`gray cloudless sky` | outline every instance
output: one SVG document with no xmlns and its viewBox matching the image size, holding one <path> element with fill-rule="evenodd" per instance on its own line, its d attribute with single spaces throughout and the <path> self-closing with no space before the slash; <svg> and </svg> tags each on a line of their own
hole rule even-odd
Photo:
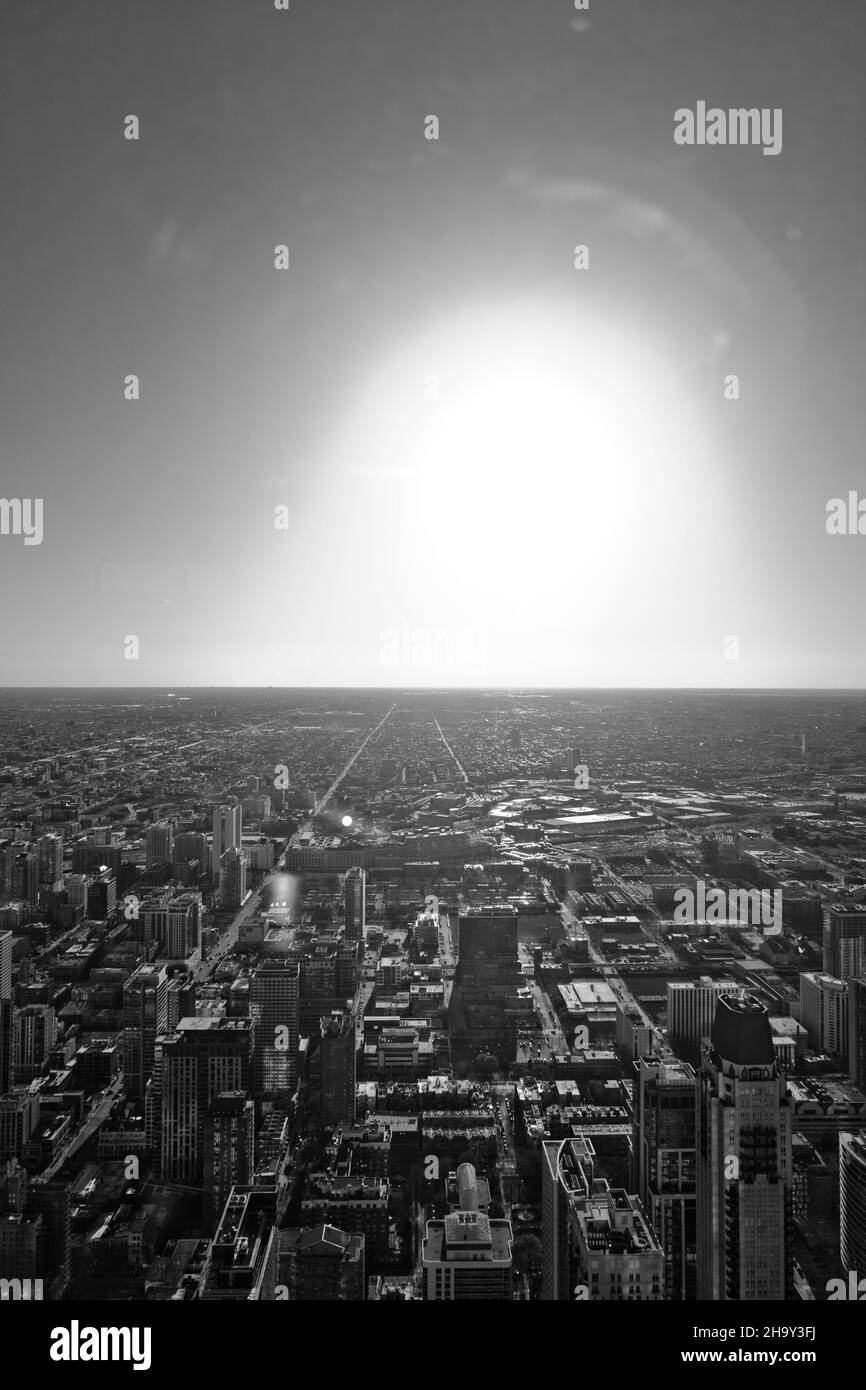
<svg viewBox="0 0 866 1390">
<path fill-rule="evenodd" d="M 860 686 L 866 683 L 863 618 L 866 536 L 828 536 L 827 500 L 866 488 L 864 429 L 866 15 L 849 0 L 593 0 L 585 13 L 563 0 L 294 0 L 283 14 L 267 0 L 5 1 L 0 12 L 0 165 L 3 171 L 0 274 L 0 494 L 44 499 L 43 544 L 0 535 L 0 684 L 496 684 Z M 674 110 L 698 103 L 783 109 L 783 149 L 675 147 Z M 290 246 L 290 270 L 274 270 L 274 245 Z M 141 400 L 124 400 L 126 374 L 140 376 Z M 590 247 L 590 269 L 574 270 L 573 247 Z M 142 123 L 138 142 L 122 138 L 128 113 Z M 740 400 L 724 400 L 727 374 L 740 376 Z M 289 531 L 274 528 L 274 507 L 289 506 Z M 127 635 L 139 637 L 139 660 L 123 658 Z M 423 137 L 428 115 L 439 118 L 439 140 Z"/>
</svg>

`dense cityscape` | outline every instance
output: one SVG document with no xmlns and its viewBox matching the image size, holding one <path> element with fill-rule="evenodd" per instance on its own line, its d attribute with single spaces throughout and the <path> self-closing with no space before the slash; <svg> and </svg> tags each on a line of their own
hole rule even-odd
<svg viewBox="0 0 866 1390">
<path fill-rule="evenodd" d="M 866 1263 L 866 696 L 846 692 L 178 689 L 5 691 L 0 704 L 0 1272 L 4 1300 L 714 1300 L 857 1300 Z"/>
</svg>

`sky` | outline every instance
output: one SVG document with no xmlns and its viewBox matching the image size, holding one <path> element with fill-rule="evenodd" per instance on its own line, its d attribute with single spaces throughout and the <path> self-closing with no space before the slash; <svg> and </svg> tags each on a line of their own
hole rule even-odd
<svg viewBox="0 0 866 1390">
<path fill-rule="evenodd" d="M 866 240 L 863 235 L 866 28 L 850 0 L 591 0 L 585 12 L 564 0 L 293 0 L 285 13 L 266 0 L 5 1 L 0 12 L 0 164 L 5 172 L 0 265 L 0 496 L 43 500 L 42 543 L 0 534 L 0 685 L 677 686 L 864 687 L 866 536 L 827 534 L 828 501 L 865 495 Z M 676 145 L 674 112 L 698 104 L 783 110 L 783 147 Z M 127 115 L 139 117 L 139 140 L 123 138 Z M 124 399 L 128 375 L 139 376 L 140 399 Z M 274 268 L 278 245 L 289 247 L 289 269 Z"/>
</svg>

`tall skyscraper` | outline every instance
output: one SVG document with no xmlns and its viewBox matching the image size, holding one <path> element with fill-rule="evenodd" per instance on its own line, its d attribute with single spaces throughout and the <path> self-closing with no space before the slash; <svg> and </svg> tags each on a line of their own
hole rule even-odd
<svg viewBox="0 0 866 1390">
<path fill-rule="evenodd" d="M 479 1209 L 476 1173 L 473 1164 L 465 1163 L 458 1168 L 459 1209 L 440 1220 L 428 1221 L 422 1247 L 424 1278 L 424 1296 L 427 1301 L 448 1301 L 478 1299 L 493 1300 L 510 1300 L 512 1292 L 512 1228 L 509 1220 L 491 1218 Z"/>
<path fill-rule="evenodd" d="M 739 993 L 740 986 L 733 980 L 715 981 L 703 975 L 698 981 L 675 981 L 667 983 L 667 1030 L 671 1047 L 676 1050 L 684 1048 L 698 1049 L 702 1039 L 709 1037 L 718 999 L 723 996 L 733 996 Z"/>
<path fill-rule="evenodd" d="M 211 852 L 211 870 L 215 880 L 219 877 L 222 855 L 229 849 L 241 850 L 242 846 L 242 805 L 236 804 L 215 807 L 213 811 L 213 830 Z"/>
<path fill-rule="evenodd" d="M 56 1022 L 54 1008 L 49 1005 L 35 1004 L 14 1010 L 12 1033 L 12 1085 L 26 1085 L 40 1075 L 56 1037 Z"/>
<path fill-rule="evenodd" d="M 76 842 L 73 846 L 72 869 L 74 873 L 88 874 L 108 868 L 116 875 L 121 872 L 123 850 L 121 845 L 107 844 L 100 840 L 95 840 L 88 836 L 87 838 Z"/>
<path fill-rule="evenodd" d="M 366 870 L 359 866 L 353 866 L 347 871 L 344 889 L 345 933 L 348 938 L 355 940 L 363 940 L 366 923 Z"/>
<path fill-rule="evenodd" d="M 848 1000 L 848 1034 L 847 1067 L 852 1080 L 861 1088 L 866 1084 L 866 978 L 862 977 L 856 978 L 852 977 L 847 980 Z"/>
<path fill-rule="evenodd" d="M 328 1018 L 321 1018 L 321 1084 L 320 1119 L 323 1126 L 334 1126 L 344 1123 L 354 1123 L 356 1095 L 356 1042 L 354 1022 L 351 1012 L 334 1013 Z"/>
<path fill-rule="evenodd" d="M 459 976 L 467 978 L 483 978 L 500 968 L 511 969 L 518 963 L 518 916 L 516 908 L 504 906 L 485 908 L 470 908 L 458 915 L 458 946 Z"/>
<path fill-rule="evenodd" d="M 0 931 L 0 998 L 11 999 L 12 995 L 12 954 L 13 934 L 9 931 Z"/>
<path fill-rule="evenodd" d="M 182 1018 L 195 1016 L 197 986 L 194 978 L 184 974 L 176 974 L 169 980 L 166 993 L 167 1013 L 165 1029 L 166 1033 L 173 1033 Z"/>
<path fill-rule="evenodd" d="M 69 1182 L 49 1181 L 38 1176 L 28 1187 L 26 1195 L 26 1211 L 40 1216 L 44 1232 L 44 1252 L 47 1294 L 51 1300 L 59 1300 L 63 1298 L 69 1286 L 72 1268 L 71 1223 L 71 1190 Z"/>
<path fill-rule="evenodd" d="M 606 1179 L 594 1178 L 594 1147 L 586 1136 L 543 1142 L 542 1181 L 543 1258 L 542 1299 L 553 1301 L 590 1300 L 594 1301 L 625 1300 L 660 1301 L 664 1296 L 664 1258 L 662 1249 L 648 1222 L 638 1197 L 620 1188 L 612 1189 Z"/>
<path fill-rule="evenodd" d="M 460 1044 L 461 1049 L 487 1052 L 501 1060 L 514 1060 L 516 1056 L 520 990 L 527 984 L 521 972 L 518 954 L 518 915 L 515 906 L 469 908 L 459 914 L 457 946 L 458 958 L 452 1001 L 461 1013 L 465 1024 L 465 1032 Z"/>
<path fill-rule="evenodd" d="M 856 1271 L 859 1277 L 866 1277 L 866 1137 L 861 1133 L 840 1132 L 839 1155 L 840 1201 L 840 1253 L 842 1270 L 848 1272 Z"/>
<path fill-rule="evenodd" d="M 38 894 L 37 858 L 35 853 L 20 842 L 16 841 L 6 847 L 3 852 L 4 874 L 4 897 L 10 901 L 36 902 Z"/>
<path fill-rule="evenodd" d="M 132 1097 L 144 1098 L 148 1080 L 153 1070 L 156 1038 L 167 1028 L 167 973 L 165 969 L 142 965 L 136 969 L 126 982 L 123 991 L 123 1033 L 125 1081 Z"/>
<path fill-rule="evenodd" d="M 730 998 L 720 997 L 700 1072 L 697 1119 L 698 1298 L 714 1300 L 779 1300 L 793 1297 L 792 1204 L 792 1113 L 784 1076 L 777 1067 L 767 1009 L 752 997 Z"/>
<path fill-rule="evenodd" d="M 74 873 L 66 877 L 65 882 L 68 902 L 71 906 L 80 907 L 86 911 L 88 889 L 91 881 L 90 875 Z"/>
<path fill-rule="evenodd" d="M 591 1188 L 594 1172 L 594 1151 L 591 1141 L 582 1137 L 542 1142 L 542 1299 L 546 1301 L 569 1301 L 574 1297 L 575 1275 L 575 1260 L 570 1223 L 571 1200 L 587 1196 Z"/>
<path fill-rule="evenodd" d="M 838 1056 L 843 1056 L 847 1053 L 848 1041 L 848 991 L 844 982 L 822 972 L 809 972 L 800 974 L 800 1023 L 807 1029 L 811 1041 L 819 1050 Z"/>
<path fill-rule="evenodd" d="M 190 1183 L 203 1183 L 205 1168 L 205 1122 L 211 1101 L 222 1092 L 251 1090 L 251 1049 L 252 1025 L 249 1019 L 204 1017 L 182 1019 L 173 1037 L 163 1039 L 161 1045 L 161 1167 L 163 1180 Z"/>
<path fill-rule="evenodd" d="M 823 908 L 823 968 L 826 973 L 839 979 L 862 975 L 866 969 L 866 909 L 862 903 L 834 903 Z"/>
<path fill-rule="evenodd" d="M 13 934 L 8 931 L 0 931 L 0 1096 L 8 1091 L 11 1083 L 12 1043 L 12 950 Z"/>
<path fill-rule="evenodd" d="M 586 1299 L 594 1301 L 661 1301 L 664 1296 L 664 1257 L 661 1248 L 646 1219 L 639 1198 L 620 1189 L 612 1189 L 605 1179 L 596 1179 L 588 1196 L 575 1200 L 570 1207 L 576 1287 Z"/>
<path fill-rule="evenodd" d="M 160 892 L 153 892 L 140 901 L 138 909 L 138 937 L 146 947 L 155 942 L 164 950 L 168 937 L 168 905 L 171 899 L 171 889 L 165 889 Z"/>
<path fill-rule="evenodd" d="M 248 855 L 240 848 L 229 848 L 223 854 L 220 866 L 220 899 L 223 907 L 236 908 L 242 906 L 247 894 Z"/>
<path fill-rule="evenodd" d="M 37 882 L 39 890 L 53 892 L 62 889 L 64 844 L 62 836 L 55 834 L 47 834 L 40 837 L 36 843 L 37 869 Z"/>
<path fill-rule="evenodd" d="M 250 983 L 250 1014 L 255 1022 L 255 1037 L 253 1059 L 254 1086 L 256 1091 L 270 1093 L 294 1090 L 298 1076 L 299 994 L 300 985 L 298 964 L 290 961 L 274 960 L 260 963 L 253 972 Z"/>
<path fill-rule="evenodd" d="M 4 1272 L 2 1277 L 21 1280 L 23 1299 L 44 1299 L 45 1239 L 44 1223 L 38 1214 L 14 1212 L 2 1212 L 0 1216 L 0 1263 Z"/>
<path fill-rule="evenodd" d="M 204 1155 L 205 1216 L 208 1221 L 221 1214 L 233 1186 L 251 1184 L 254 1170 L 255 1135 L 255 1109 L 253 1100 L 243 1091 L 221 1092 L 211 1100 L 205 1120 Z"/>
<path fill-rule="evenodd" d="M 203 906 L 200 892 L 192 892 L 177 895 L 169 900 L 166 908 L 164 948 L 167 957 L 174 960 L 186 958 L 201 944 L 201 935 L 203 912 Z"/>
<path fill-rule="evenodd" d="M 638 1060 L 634 1110 L 634 1149 L 638 1195 L 664 1253 L 664 1282 L 666 1299 L 695 1299 L 697 1279 L 696 1144 L 696 1077 L 692 1066 L 674 1057 L 647 1056 Z"/>
<path fill-rule="evenodd" d="M 273 1190 L 239 1186 L 232 1190 L 223 1210 L 203 1268 L 199 1296 L 203 1301 L 273 1301 L 275 1291 L 279 1234 L 276 1222 L 276 1195 Z"/>
<path fill-rule="evenodd" d="M 87 915 L 95 920 L 106 920 L 115 912 L 117 894 L 116 881 L 113 871 L 107 869 L 103 872 L 97 872 L 88 886 L 87 899 Z"/>
<path fill-rule="evenodd" d="M 147 828 L 145 837 L 146 843 L 146 864 L 148 868 L 170 863 L 172 859 L 173 849 L 173 828 L 170 822 L 164 820 L 155 822 Z"/>
<path fill-rule="evenodd" d="M 198 832 L 181 832 L 174 837 L 174 861 L 180 863 L 189 863 L 196 860 L 200 863 L 202 873 L 206 871 L 209 865 L 208 849 L 206 836 Z"/>
</svg>

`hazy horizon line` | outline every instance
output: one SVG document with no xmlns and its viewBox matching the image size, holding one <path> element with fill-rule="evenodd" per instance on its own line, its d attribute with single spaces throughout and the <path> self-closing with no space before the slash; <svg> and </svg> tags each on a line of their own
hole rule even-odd
<svg viewBox="0 0 866 1390">
<path fill-rule="evenodd" d="M 22 691 L 119 692 L 123 693 L 193 691 L 266 691 L 281 690 L 338 693 L 345 692 L 376 693 L 440 693 L 463 692 L 579 693 L 616 692 L 747 694 L 754 693 L 803 694 L 837 694 L 866 695 L 866 687 L 822 686 L 724 686 L 585 685 L 538 685 L 509 684 L 497 685 L 400 686 L 330 685 L 187 685 L 162 683 L 151 685 L 127 686 L 93 685 L 0 685 L 0 695 Z"/>
</svg>

